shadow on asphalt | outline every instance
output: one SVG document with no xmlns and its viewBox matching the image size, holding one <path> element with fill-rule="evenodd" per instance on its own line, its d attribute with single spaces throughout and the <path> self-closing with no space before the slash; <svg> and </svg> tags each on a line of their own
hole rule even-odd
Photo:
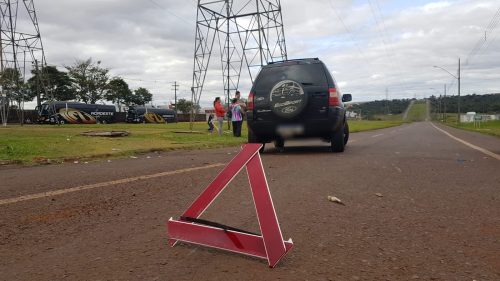
<svg viewBox="0 0 500 281">
<path fill-rule="evenodd" d="M 261 154 L 268 155 L 296 155 L 319 154 L 323 154 L 327 153 L 334 154 L 336 154 L 331 151 L 331 149 L 330 145 L 325 143 L 326 144 L 322 146 L 316 145 L 318 146 L 293 146 L 289 147 L 285 146 L 284 150 L 282 151 L 279 150 L 273 146 L 274 147 L 266 147 L 263 153 Z"/>
</svg>

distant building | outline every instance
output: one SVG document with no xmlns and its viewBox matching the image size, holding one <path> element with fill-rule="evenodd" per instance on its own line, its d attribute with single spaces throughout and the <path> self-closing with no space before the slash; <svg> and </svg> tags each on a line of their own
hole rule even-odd
<svg viewBox="0 0 500 281">
<path fill-rule="evenodd" d="M 500 114 L 494 115 L 496 114 L 482 114 L 474 112 L 467 112 L 466 114 L 462 114 L 460 117 L 460 121 L 464 123 L 471 123 L 475 121 L 475 119 L 482 121 L 500 120 Z M 480 120 L 479 118 L 480 116 Z"/>
<path fill-rule="evenodd" d="M 470 123 L 473 122 L 476 115 L 476 112 L 468 112 L 465 114 L 461 114 L 460 117 L 460 122 L 466 123 Z"/>
<path fill-rule="evenodd" d="M 354 119 L 358 118 L 359 114 L 357 112 L 351 111 L 346 111 L 346 117 L 352 119 Z"/>
</svg>

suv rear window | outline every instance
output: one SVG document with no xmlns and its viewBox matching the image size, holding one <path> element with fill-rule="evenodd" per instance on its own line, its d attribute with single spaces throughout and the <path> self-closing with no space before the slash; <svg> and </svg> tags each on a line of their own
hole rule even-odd
<svg viewBox="0 0 500 281">
<path fill-rule="evenodd" d="M 278 82 L 284 80 L 293 80 L 298 82 L 310 85 L 323 85 L 327 84 L 326 78 L 322 64 L 318 63 L 312 64 L 300 64 L 284 65 L 268 67 L 263 68 L 259 74 L 257 79 L 256 84 L 260 88 L 270 88 Z"/>
</svg>

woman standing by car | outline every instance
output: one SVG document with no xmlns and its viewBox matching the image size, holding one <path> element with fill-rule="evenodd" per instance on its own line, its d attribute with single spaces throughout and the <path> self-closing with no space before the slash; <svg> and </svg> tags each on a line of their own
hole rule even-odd
<svg viewBox="0 0 500 281">
<path fill-rule="evenodd" d="M 224 108 L 221 103 L 220 97 L 216 97 L 213 103 L 214 105 L 215 112 L 218 122 L 219 126 L 218 127 L 218 133 L 220 137 L 222 134 L 222 129 L 224 118 L 225 112 L 226 112 Z"/>
</svg>

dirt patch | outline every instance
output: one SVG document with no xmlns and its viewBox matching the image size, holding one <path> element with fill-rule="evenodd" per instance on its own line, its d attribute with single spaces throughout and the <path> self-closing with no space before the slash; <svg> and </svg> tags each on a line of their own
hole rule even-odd
<svg viewBox="0 0 500 281">
<path fill-rule="evenodd" d="M 80 134 L 86 136 L 99 137 L 124 137 L 129 135 L 131 134 L 127 131 L 87 131 Z"/>
</svg>

